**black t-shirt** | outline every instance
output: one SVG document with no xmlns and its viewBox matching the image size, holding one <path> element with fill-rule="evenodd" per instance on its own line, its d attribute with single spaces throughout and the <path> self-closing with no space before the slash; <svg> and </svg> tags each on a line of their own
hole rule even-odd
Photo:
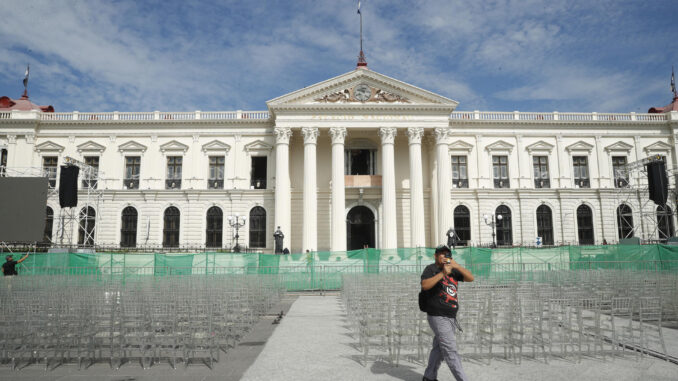
<svg viewBox="0 0 678 381">
<path fill-rule="evenodd" d="M 18 262 L 13 260 L 12 261 L 8 261 L 3 264 L 2 267 L 4 271 L 4 275 L 6 276 L 11 275 L 17 275 L 16 269 L 15 267 Z"/>
<path fill-rule="evenodd" d="M 458 302 L 458 281 L 463 280 L 463 275 L 457 269 L 453 269 L 449 276 L 444 276 L 434 287 L 427 291 L 428 295 L 427 302 L 427 314 L 435 316 L 445 316 L 455 318 L 459 307 Z M 425 268 L 421 276 L 421 280 L 429 279 L 443 270 L 437 267 L 435 262 Z"/>
</svg>

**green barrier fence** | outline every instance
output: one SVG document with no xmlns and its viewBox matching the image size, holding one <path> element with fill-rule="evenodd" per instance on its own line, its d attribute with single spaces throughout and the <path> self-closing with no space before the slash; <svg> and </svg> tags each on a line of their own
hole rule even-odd
<svg viewBox="0 0 678 381">
<path fill-rule="evenodd" d="M 198 253 L 194 254 L 178 253 L 100 253 L 92 254 L 70 253 L 38 253 L 30 255 L 19 267 L 20 275 L 64 274 L 89 276 L 99 279 L 119 278 L 124 279 L 141 276 L 245 274 L 278 274 L 290 290 L 323 289 L 337 289 L 341 287 L 342 274 L 351 273 L 380 273 L 403 272 L 420 273 L 425 266 L 433 262 L 433 249 L 422 248 L 404 249 L 386 250 L 369 249 L 341 252 L 318 252 L 301 254 L 281 255 L 246 253 Z M 607 245 L 603 246 L 568 246 L 549 248 L 459 248 L 455 250 L 454 259 L 478 276 L 510 278 L 537 271 L 619 269 L 624 270 L 678 272 L 678 247 L 665 245 Z"/>
</svg>

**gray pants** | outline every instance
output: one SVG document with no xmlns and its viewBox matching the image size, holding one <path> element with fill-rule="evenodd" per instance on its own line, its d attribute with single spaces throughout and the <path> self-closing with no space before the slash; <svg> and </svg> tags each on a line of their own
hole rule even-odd
<svg viewBox="0 0 678 381">
<path fill-rule="evenodd" d="M 433 340 L 432 349 L 429 356 L 428 365 L 423 376 L 434 381 L 437 377 L 438 369 L 444 359 L 452 373 L 457 381 L 468 380 L 462 368 L 461 358 L 458 352 L 455 337 L 455 330 L 457 327 L 456 319 L 442 316 L 434 316 L 428 315 L 428 322 L 435 335 Z"/>
</svg>

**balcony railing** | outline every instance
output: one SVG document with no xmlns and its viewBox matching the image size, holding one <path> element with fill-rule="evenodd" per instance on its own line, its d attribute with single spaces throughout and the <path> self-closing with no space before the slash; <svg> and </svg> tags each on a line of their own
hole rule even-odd
<svg viewBox="0 0 678 381">
<path fill-rule="evenodd" d="M 165 189 L 181 189 L 181 179 L 166 179 L 165 182 Z"/>
<path fill-rule="evenodd" d="M 154 120 L 163 121 L 216 120 L 268 120 L 269 116 L 268 111 L 228 111 L 206 112 L 199 111 L 191 112 L 162 112 L 158 111 L 152 112 L 81 112 L 75 111 L 68 113 L 38 113 L 38 119 L 45 121 L 150 121 Z M 12 113 L 1 113 L 0 119 L 11 119 Z"/>
<path fill-rule="evenodd" d="M 355 188 L 360 187 L 382 187 L 382 175 L 344 175 L 345 187 L 351 187 Z"/>
<path fill-rule="evenodd" d="M 468 179 L 453 179 L 453 182 L 452 187 L 455 188 L 468 188 L 469 186 Z"/>
<path fill-rule="evenodd" d="M 631 122 L 635 121 L 650 122 L 662 122 L 668 120 L 669 116 L 666 114 L 648 114 L 626 113 L 570 113 L 548 112 L 498 112 L 476 111 L 456 111 L 450 114 L 450 121 L 522 121 L 545 122 L 556 122 L 560 121 L 573 122 L 591 122 L 595 121 L 612 122 Z"/>
<path fill-rule="evenodd" d="M 510 180 L 508 179 L 496 179 L 495 177 L 494 182 L 494 188 L 510 188 Z"/>
<path fill-rule="evenodd" d="M 540 189 L 550 188 L 550 179 L 534 179 L 535 188 Z"/>
<path fill-rule="evenodd" d="M 139 189 L 139 179 L 124 179 L 123 182 L 124 188 L 127 189 Z"/>
<path fill-rule="evenodd" d="M 590 188 L 590 179 L 586 178 L 575 178 L 574 180 L 575 188 Z"/>
<path fill-rule="evenodd" d="M 266 189 L 266 180 L 264 179 L 252 179 L 250 185 L 252 189 Z"/>
<path fill-rule="evenodd" d="M 208 179 L 207 182 L 207 188 L 210 189 L 223 189 L 224 187 L 224 180 L 222 179 Z"/>
</svg>

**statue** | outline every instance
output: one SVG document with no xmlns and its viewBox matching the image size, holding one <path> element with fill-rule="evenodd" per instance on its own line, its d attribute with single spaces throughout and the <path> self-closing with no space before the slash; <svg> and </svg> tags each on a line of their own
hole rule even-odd
<svg viewBox="0 0 678 381">
<path fill-rule="evenodd" d="M 446 232 L 447 238 L 447 246 L 452 249 L 456 246 L 456 244 L 458 241 L 458 237 L 455 232 L 453 228 L 451 228 Z"/>
<path fill-rule="evenodd" d="M 284 235 L 280 229 L 280 226 L 278 226 L 276 231 L 274 232 L 273 236 L 275 241 L 274 252 L 276 254 L 282 254 L 283 252 L 283 243 Z"/>
</svg>

